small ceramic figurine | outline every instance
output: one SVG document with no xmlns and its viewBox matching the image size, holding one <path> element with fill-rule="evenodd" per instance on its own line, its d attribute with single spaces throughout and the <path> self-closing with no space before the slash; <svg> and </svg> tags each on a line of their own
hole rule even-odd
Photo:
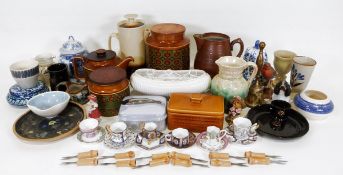
<svg viewBox="0 0 343 175">
<path fill-rule="evenodd" d="M 88 116 L 89 118 L 100 119 L 101 114 L 98 108 L 97 99 L 98 98 L 94 95 L 92 94 L 88 96 L 89 101 L 86 105 L 86 109 L 88 113 Z"/>
<path fill-rule="evenodd" d="M 277 83 L 274 88 L 274 94 L 272 95 L 272 99 L 275 100 L 281 100 L 289 102 L 290 98 L 291 90 L 290 84 L 286 81 L 282 81 L 282 82 Z"/>
<path fill-rule="evenodd" d="M 233 120 L 240 115 L 241 112 L 244 107 L 245 109 L 245 103 L 240 96 L 237 96 L 233 97 L 233 98 L 232 102 L 229 107 L 228 116 L 226 118 L 226 122 L 230 125 L 231 125 Z"/>
<path fill-rule="evenodd" d="M 275 77 L 276 72 L 270 64 L 271 63 L 265 63 L 262 68 L 261 73 L 267 84 L 266 85 L 263 89 L 263 95 L 262 97 L 266 103 L 272 99 L 273 91 L 272 81 L 271 79 Z"/>
</svg>

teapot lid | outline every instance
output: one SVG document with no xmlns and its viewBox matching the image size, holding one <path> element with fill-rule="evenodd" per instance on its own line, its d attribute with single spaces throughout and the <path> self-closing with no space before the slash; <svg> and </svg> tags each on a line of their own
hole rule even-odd
<svg viewBox="0 0 343 175">
<path fill-rule="evenodd" d="M 111 50 L 99 49 L 97 50 L 92 52 L 87 55 L 86 58 L 91 60 L 94 61 L 101 61 L 113 59 L 116 57 L 116 53 L 113 51 Z"/>
<path fill-rule="evenodd" d="M 126 71 L 123 69 L 119 67 L 108 66 L 106 67 L 100 68 L 95 70 L 89 74 L 89 80 L 97 84 L 104 85 L 108 85 L 116 83 L 126 79 Z M 104 76 L 105 75 L 107 76 Z"/>
<path fill-rule="evenodd" d="M 73 36 L 69 36 L 67 41 L 62 45 L 62 48 L 60 48 L 60 53 L 63 54 L 77 54 L 85 51 L 86 50 L 84 46 L 79 41 L 75 40 Z"/>
<path fill-rule="evenodd" d="M 132 28 L 139 27 L 143 25 L 144 25 L 144 23 L 136 19 L 139 16 L 136 14 L 127 14 L 123 17 L 127 19 L 127 20 L 122 21 L 119 23 L 119 27 L 128 28 Z"/>
</svg>

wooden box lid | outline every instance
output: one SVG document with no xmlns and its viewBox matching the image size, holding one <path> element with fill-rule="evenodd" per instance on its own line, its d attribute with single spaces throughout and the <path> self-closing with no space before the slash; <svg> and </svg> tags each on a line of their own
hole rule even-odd
<svg viewBox="0 0 343 175">
<path fill-rule="evenodd" d="M 193 114 L 204 115 L 209 116 L 209 115 L 213 116 L 224 115 L 224 98 L 221 96 L 217 96 L 206 94 L 199 94 L 193 93 L 195 94 L 185 93 L 172 93 L 169 100 L 168 107 L 168 112 L 186 114 Z"/>
</svg>

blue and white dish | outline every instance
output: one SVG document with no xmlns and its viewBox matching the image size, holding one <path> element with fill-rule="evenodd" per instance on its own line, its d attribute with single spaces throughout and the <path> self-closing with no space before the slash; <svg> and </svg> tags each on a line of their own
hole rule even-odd
<svg viewBox="0 0 343 175">
<path fill-rule="evenodd" d="M 36 86 L 38 81 L 39 67 L 38 62 L 34 60 L 20 60 L 22 61 L 18 61 L 10 65 L 10 69 L 12 76 L 20 87 L 24 89 L 32 88 Z"/>
<path fill-rule="evenodd" d="M 245 50 L 244 54 L 243 59 L 248 62 L 252 62 L 256 63 L 256 60 L 258 56 L 259 52 L 259 45 L 260 41 L 258 40 L 256 40 L 255 45 L 253 47 L 249 47 Z M 251 75 L 253 71 L 253 69 L 252 67 L 248 67 L 248 68 L 244 70 L 243 75 L 246 80 L 248 80 Z M 264 62 L 268 62 L 268 59 L 267 54 L 265 50 L 263 50 L 263 54 Z"/>
<path fill-rule="evenodd" d="M 46 92 L 35 96 L 30 99 L 27 103 L 27 105 L 32 112 L 40 116 L 47 118 L 47 119 L 51 119 L 55 117 L 60 113 L 66 108 L 68 104 L 70 99 L 70 95 L 68 93 L 60 91 L 49 91 L 51 92 Z"/>
<path fill-rule="evenodd" d="M 68 70 L 70 78 L 72 78 L 72 82 L 73 80 L 74 75 L 73 62 L 73 58 L 76 56 L 84 56 L 88 53 L 85 47 L 79 41 L 75 40 L 73 36 L 69 36 L 68 41 L 64 43 L 60 49 L 60 62 L 65 64 L 68 65 Z M 84 72 L 80 72 L 83 71 L 83 65 L 81 61 L 80 60 L 77 64 L 80 71 L 79 74 L 82 75 L 83 75 Z"/>
<path fill-rule="evenodd" d="M 38 81 L 37 86 L 33 87 L 34 88 L 25 89 L 21 88 L 18 84 L 13 85 L 9 90 L 9 92 L 7 95 L 7 102 L 11 105 L 22 107 L 26 107 L 27 101 L 31 99 L 33 97 L 39 94 L 49 91 L 48 87 L 41 81 Z"/>
<path fill-rule="evenodd" d="M 306 90 L 296 95 L 294 99 L 294 104 L 296 107 L 298 112 L 299 112 L 306 117 L 310 119 L 322 119 L 327 118 L 328 114 L 332 112 L 334 108 L 334 104 L 333 103 L 328 97 L 325 93 L 319 91 L 313 90 Z"/>
</svg>

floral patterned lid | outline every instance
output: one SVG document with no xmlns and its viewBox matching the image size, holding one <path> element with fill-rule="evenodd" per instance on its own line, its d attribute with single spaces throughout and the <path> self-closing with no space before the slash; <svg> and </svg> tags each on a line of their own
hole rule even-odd
<svg viewBox="0 0 343 175">
<path fill-rule="evenodd" d="M 60 49 L 60 53 L 63 54 L 78 54 L 84 52 L 86 50 L 84 46 L 79 41 L 75 40 L 73 36 L 69 36 L 68 39 L 68 41 L 64 43 Z"/>
</svg>

